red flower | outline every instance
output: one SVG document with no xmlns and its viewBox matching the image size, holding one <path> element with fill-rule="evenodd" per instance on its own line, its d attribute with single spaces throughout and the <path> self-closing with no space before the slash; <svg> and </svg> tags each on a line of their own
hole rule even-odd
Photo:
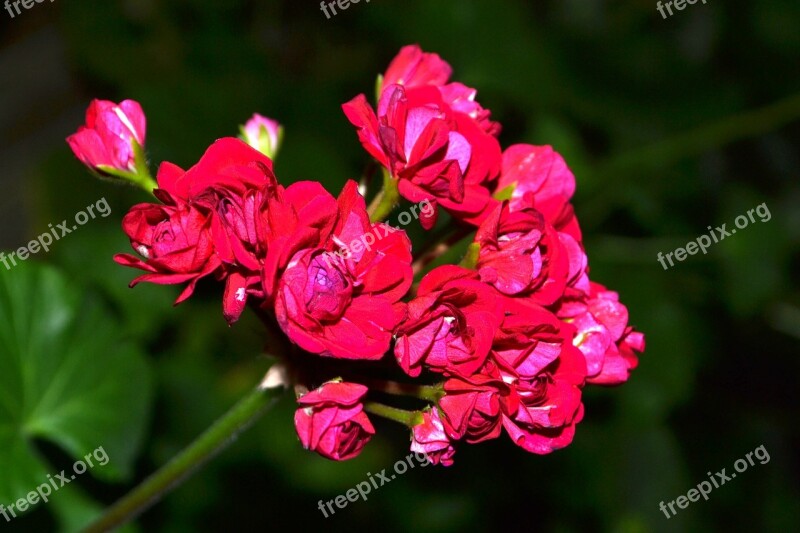
<svg viewBox="0 0 800 533">
<path fill-rule="evenodd" d="M 287 335 L 304 350 L 323 355 L 348 359 L 379 359 L 388 351 L 394 329 L 404 316 L 405 306 L 399 302 L 411 286 L 411 244 L 404 232 L 394 230 L 383 224 L 371 224 L 368 218 L 363 198 L 358 192 L 355 182 L 349 181 L 338 200 L 338 220 L 330 238 L 312 248 L 303 249 L 295 253 L 281 277 L 275 303 L 275 311 L 279 324 Z M 299 231 L 301 235 L 319 233 Z"/>
<path fill-rule="evenodd" d="M 501 432 L 502 413 L 515 413 L 519 401 L 514 389 L 504 383 L 494 364 L 489 363 L 478 374 L 465 378 L 450 378 L 443 384 L 446 394 L 439 403 L 446 432 L 454 440 L 464 439 L 469 443 L 477 443 L 498 437 Z"/>
<path fill-rule="evenodd" d="M 476 90 L 451 80 L 452 68 L 438 56 L 407 45 L 392 62 L 380 82 L 377 110 L 361 95 L 342 106 L 365 149 L 385 168 L 386 184 L 373 218 L 387 217 L 398 195 L 423 207 L 419 216 L 424 229 L 435 227 L 440 206 L 453 217 L 454 232 L 442 242 L 427 242 L 414 257 L 407 233 L 371 219 L 357 184 L 350 180 L 336 199 L 319 182 L 303 181 L 284 188 L 276 181 L 270 156 L 280 143 L 281 128 L 276 122 L 256 114 L 242 129 L 241 139 L 225 138 L 214 143 L 195 166 L 186 171 L 168 162 L 160 166 L 155 197 L 163 203 L 134 205 L 122 224 L 140 258 L 120 253 L 116 262 L 146 271 L 132 283 L 187 284 L 176 303 L 190 297 L 199 279 L 211 275 L 226 283 L 222 309 L 229 323 L 238 319 L 250 298 L 268 328 L 278 326 L 298 349 L 265 380 L 265 387 L 291 383 L 302 390 L 334 376 L 364 375 L 375 391 L 412 395 L 420 411 L 383 410 L 385 416 L 400 422 L 422 421 L 412 428 L 411 451 L 424 454 L 433 464 L 453 465 L 454 442 L 480 443 L 506 432 L 518 447 L 542 455 L 569 444 L 583 415 L 582 390 L 587 383 L 609 385 L 625 382 L 645 347 L 644 336 L 628 324 L 628 312 L 615 293 L 589 281 L 588 261 L 571 201 L 576 180 L 562 157 L 549 146 L 515 145 L 502 152 L 497 137 L 500 127 L 476 100 Z M 335 379 L 298 398 L 295 427 L 304 447 L 336 461 L 357 456 L 375 432 L 365 412 L 366 386 Z M 137 103 L 94 101 L 87 112 L 87 125 L 67 140 L 77 156 L 94 170 L 144 185 L 152 181 L 140 166 L 146 121 Z M 471 225 L 478 230 L 462 265 L 442 265 L 424 275 L 409 303 L 403 302 L 414 281 L 414 273 L 451 248 L 455 237 Z M 392 348 L 397 364 L 411 379 L 429 373 L 422 383 L 436 384 L 381 382 L 387 369 L 381 364 L 364 374 L 345 360 L 378 361 Z M 322 361 L 308 354 L 339 359 Z"/>
<path fill-rule="evenodd" d="M 190 282 L 177 299 L 176 304 L 190 297 L 198 280 L 212 273 L 220 267 L 221 263 L 214 253 L 210 229 L 211 225 L 210 214 L 206 211 L 181 203 L 176 202 L 162 190 L 160 196 L 167 205 L 141 204 L 134 206 L 123 220 L 123 229 L 130 239 L 132 247 L 145 259 L 144 261 L 129 254 L 118 254 L 114 259 L 119 264 L 144 270 L 149 273 L 135 279 L 130 285 L 132 287 L 141 282 L 150 282 L 160 284 L 176 284 Z"/>
<path fill-rule="evenodd" d="M 402 48 L 398 54 L 392 61 L 383 77 L 383 87 L 396 84 L 412 87 L 432 85 L 441 86 L 447 83 L 452 73 L 452 67 L 437 54 L 423 52 L 418 45 L 409 45 Z"/>
<path fill-rule="evenodd" d="M 514 187 L 511 199 L 511 209 L 515 210 L 533 207 L 544 214 L 546 220 L 558 230 L 569 233 L 576 241 L 581 241 L 581 234 L 570 201 L 575 191 L 575 178 L 561 155 L 554 151 L 551 146 L 538 146 L 519 144 L 506 149 L 502 157 L 502 171 L 497 188 L 501 191 L 509 187 Z"/>
<path fill-rule="evenodd" d="M 408 304 L 408 317 L 398 328 L 396 334 L 395 355 L 401 368 L 412 377 L 419 376 L 423 368 L 436 372 L 466 376 L 470 376 L 482 366 L 488 355 L 494 333 L 502 318 L 502 311 L 497 293 L 489 286 L 480 282 L 475 272 L 455 266 L 442 266 L 428 273 L 420 284 L 417 297 Z"/>
<path fill-rule="evenodd" d="M 575 331 L 572 326 L 560 320 L 548 310 L 523 300 L 506 298 L 504 304 L 506 314 L 501 325 L 497 330 L 491 353 L 504 375 L 511 376 L 515 379 L 534 380 L 541 374 L 543 370 L 560 357 L 562 353 L 573 347 L 572 343 Z"/>
<path fill-rule="evenodd" d="M 455 82 L 441 87 L 440 91 L 443 99 L 454 111 L 467 116 L 471 119 L 487 134 L 496 137 L 500 134 L 501 130 L 500 124 L 490 120 L 491 112 L 480 105 L 475 99 L 477 95 L 477 90 L 466 86 L 460 83 Z"/>
<path fill-rule="evenodd" d="M 236 321 L 244 310 L 248 295 L 264 298 L 264 292 L 261 286 L 261 272 L 267 246 L 263 233 L 262 209 L 268 198 L 277 194 L 278 184 L 273 172 L 271 160 L 239 139 L 225 137 L 215 142 L 206 152 L 197 164 L 186 172 L 171 163 L 161 164 L 158 176 L 159 187 L 173 197 L 211 212 L 211 233 L 214 245 L 214 252 L 224 266 L 220 276 L 226 283 L 223 311 L 229 323 Z"/>
<path fill-rule="evenodd" d="M 265 189 L 272 192 L 278 185 L 273 172 L 273 165 L 270 159 L 240 139 L 229 137 L 217 140 L 209 147 L 196 165 L 186 171 L 170 163 L 164 163 L 159 170 L 158 180 L 159 188 L 166 190 L 175 197 L 188 201 L 196 201 L 215 206 L 222 200 L 230 196 L 245 196 L 249 191 Z"/>
<path fill-rule="evenodd" d="M 130 172 L 135 170 L 133 142 L 144 147 L 146 128 L 146 119 L 140 104 L 132 100 L 126 100 L 117 105 L 111 101 L 93 100 L 87 110 L 85 126 L 80 127 L 78 132 L 68 137 L 67 141 L 74 153 L 85 165 L 101 174 L 105 174 L 104 167 L 116 170 Z"/>
<path fill-rule="evenodd" d="M 518 377 L 504 374 L 504 380 L 513 385 L 519 398 L 518 410 L 503 414 L 502 423 L 511 438 L 517 445 L 530 452 L 538 454 L 546 454 L 569 445 L 574 437 L 576 423 L 580 422 L 583 416 L 583 405 L 581 401 L 581 391 L 586 375 L 586 365 L 580 351 L 570 345 L 565 345 L 557 359 L 545 368 L 535 378 Z"/>
<path fill-rule="evenodd" d="M 440 464 L 444 466 L 451 466 L 453 463 L 453 458 L 455 450 L 446 434 L 438 412 L 435 408 L 427 412 L 423 413 L 423 423 L 417 425 L 412 428 L 412 441 L 410 449 L 412 452 L 425 454 L 430 463 L 435 465 Z"/>
<path fill-rule="evenodd" d="M 368 390 L 362 385 L 351 383 L 328 382 L 317 389 L 306 394 L 298 399 L 299 408 L 295 414 L 295 428 L 304 448 L 315 451 L 324 457 L 338 461 L 343 461 L 356 457 L 376 432 L 363 409 L 362 401 Z"/>
<path fill-rule="evenodd" d="M 273 302 L 281 276 L 294 255 L 303 250 L 320 247 L 323 243 L 328 242 L 338 218 L 339 209 L 336 199 L 318 182 L 303 181 L 295 183 L 285 189 L 279 188 L 278 194 L 269 198 L 264 217 L 264 238 L 269 244 L 262 274 L 262 282 L 268 302 Z"/>
<path fill-rule="evenodd" d="M 527 451 L 544 454 L 569 444 L 574 434 L 574 427 L 582 417 L 581 391 L 586 377 L 586 365 L 581 353 L 572 344 L 575 329 L 545 309 L 522 300 L 506 298 L 504 304 L 505 316 L 496 333 L 489 362 L 481 375 L 471 379 L 446 384 L 449 394 L 442 399 L 444 403 L 453 390 L 455 395 L 448 412 L 448 419 L 457 432 L 461 426 L 456 421 L 469 415 L 470 424 L 465 432 L 468 438 L 475 439 L 475 427 L 491 428 L 484 438 L 496 437 L 495 417 L 500 416 L 500 421 L 515 443 Z M 484 407 L 478 411 L 457 406 L 462 397 L 468 399 L 482 399 Z M 473 396 L 463 396 L 465 392 Z"/>
<path fill-rule="evenodd" d="M 377 116 L 362 94 L 343 106 L 345 113 L 352 124 L 358 128 L 358 135 L 366 150 L 378 160 L 398 182 L 400 195 L 413 202 L 430 201 L 434 206 L 441 205 L 460 220 L 477 225 L 487 213 L 491 199 L 487 185 L 499 174 L 500 150 L 496 139 L 483 131 L 469 116 L 453 111 L 442 98 L 438 89 L 430 87 L 407 89 L 399 85 L 392 85 L 383 90 Z M 422 225 L 428 229 L 435 225 L 437 215 L 435 210 L 433 216 L 421 218 Z"/>
<path fill-rule="evenodd" d="M 263 290 L 260 285 L 263 260 L 266 253 L 266 242 L 263 238 L 262 207 L 268 198 L 277 194 L 277 184 L 270 160 L 238 139 L 226 138 L 214 143 L 195 166 L 185 171 L 170 163 L 161 164 L 158 175 L 159 188 L 153 193 L 166 205 L 144 204 L 136 207 L 125 217 L 124 228 L 131 238 L 134 249 L 144 257 L 145 262 L 124 254 L 115 258 L 120 264 L 141 268 L 153 273 L 139 278 L 135 282 L 178 283 L 188 280 L 192 282 L 179 298 L 179 302 L 190 296 L 198 279 L 214 271 L 220 279 L 227 279 L 222 311 L 230 324 L 238 319 L 244 309 L 248 293 L 263 298 Z M 169 229 L 164 223 L 169 219 Z"/>
<path fill-rule="evenodd" d="M 402 85 L 408 88 L 425 87 L 431 86 L 439 89 L 443 100 L 455 111 L 468 116 L 479 124 L 486 133 L 496 136 L 500 133 L 500 124 L 490 121 L 490 112 L 481 107 L 475 100 L 478 91 L 457 82 L 447 84 L 453 71 L 451 66 L 436 53 L 424 53 L 418 45 L 411 45 L 403 47 L 391 63 L 382 80 L 381 91 L 391 85 Z"/>
<path fill-rule="evenodd" d="M 534 209 L 528 208 L 512 212 L 507 201 L 495 209 L 478 230 L 475 241 L 481 245 L 477 267 L 482 281 L 491 285 L 504 294 L 511 296 L 525 296 L 542 305 L 551 305 L 563 296 L 570 273 L 570 256 L 564 247 L 557 231 L 545 221 L 543 215 Z"/>
<path fill-rule="evenodd" d="M 575 344 L 585 356 L 588 375 L 587 383 L 606 385 L 615 385 L 627 381 L 631 372 L 638 364 L 638 358 L 636 354 L 644 351 L 645 345 L 644 334 L 636 332 L 628 324 L 628 312 L 626 307 L 619 302 L 618 294 L 597 283 L 591 283 L 591 293 L 586 305 L 586 311 L 575 318 L 573 324 L 577 330 Z"/>
</svg>

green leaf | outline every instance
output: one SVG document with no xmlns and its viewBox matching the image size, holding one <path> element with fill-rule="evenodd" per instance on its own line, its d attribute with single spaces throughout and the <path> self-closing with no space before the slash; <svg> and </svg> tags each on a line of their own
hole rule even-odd
<svg viewBox="0 0 800 533">
<path fill-rule="evenodd" d="M 132 344 L 120 338 L 120 328 L 94 297 L 71 284 L 55 269 L 28 262 L 20 264 L 10 270 L 0 269 L 0 503 L 16 501 L 47 481 L 47 474 L 58 474 L 42 458 L 32 443 L 36 439 L 49 440 L 60 447 L 76 461 L 102 447 L 109 458 L 105 466 L 98 461 L 85 473 L 104 480 L 119 480 L 129 476 L 146 427 L 152 392 L 150 370 L 144 357 Z M 50 498 L 58 498 L 57 491 Z"/>
</svg>

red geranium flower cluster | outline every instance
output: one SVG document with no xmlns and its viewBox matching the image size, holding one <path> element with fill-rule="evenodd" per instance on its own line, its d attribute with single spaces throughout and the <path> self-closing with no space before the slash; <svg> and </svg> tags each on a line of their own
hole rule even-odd
<svg viewBox="0 0 800 533">
<path fill-rule="evenodd" d="M 280 327 L 295 348 L 284 355 L 299 398 L 295 424 L 302 445 L 336 461 L 356 457 L 375 432 L 367 412 L 405 422 L 411 429 L 412 451 L 425 453 L 432 462 L 451 465 L 457 441 L 476 443 L 499 437 L 504 430 L 516 445 L 540 455 L 568 445 L 584 413 L 581 397 L 585 384 L 615 385 L 625 382 L 644 348 L 644 336 L 628 325 L 628 312 L 615 293 L 590 280 L 580 227 L 571 204 L 576 182 L 564 159 L 549 146 L 514 145 L 502 152 L 497 137 L 501 128 L 475 99 L 476 91 L 451 79 L 451 67 L 438 56 L 411 45 L 402 49 L 380 81 L 377 109 L 362 94 L 342 107 L 364 147 L 384 170 L 384 187 L 368 208 L 362 188 L 350 180 L 336 198 L 315 182 L 297 182 L 285 188 L 275 177 L 272 161 L 282 135 L 279 123 L 256 114 L 242 130 L 242 139 L 224 138 L 213 144 L 195 166 L 185 171 L 170 163 L 161 164 L 153 193 L 160 202 L 135 205 L 125 217 L 122 226 L 138 256 L 119 254 L 115 261 L 146 272 L 131 283 L 186 284 L 176 304 L 191 296 L 199 279 L 210 277 L 225 283 L 222 312 L 229 323 L 235 322 L 250 303 L 262 319 Z M 144 117 L 138 104 L 93 103 L 84 129 L 69 141 L 79 158 L 98 172 L 138 172 L 133 156 L 144 142 Z M 384 222 L 402 199 L 425 206 L 416 216 L 425 230 L 438 226 L 436 234 L 471 237 L 462 263 L 430 269 L 426 266 L 459 239 L 412 244 L 406 232 Z M 420 402 L 419 411 L 406 411 L 376 402 L 390 394 L 414 395 Z M 385 380 L 394 371 L 405 383 Z"/>
</svg>

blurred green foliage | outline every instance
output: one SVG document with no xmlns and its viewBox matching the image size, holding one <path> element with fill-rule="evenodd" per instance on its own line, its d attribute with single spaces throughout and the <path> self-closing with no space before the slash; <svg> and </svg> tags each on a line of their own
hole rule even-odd
<svg viewBox="0 0 800 533">
<path fill-rule="evenodd" d="M 47 485 L 57 472 L 43 463 L 34 441 L 52 441 L 74 460 L 79 460 L 101 448 L 109 461 L 104 465 L 96 464 L 91 475 L 109 482 L 129 478 L 149 416 L 152 385 L 150 372 L 142 353 L 120 335 L 121 329 L 95 297 L 81 295 L 80 290 L 51 268 L 28 263 L 0 272 L 0 381 L 2 411 L 0 420 L 0 501 L 11 505 L 41 485 Z M 76 485 L 55 481 L 61 492 L 53 492 L 53 499 L 71 504 L 53 506 L 63 524 L 70 524 L 85 512 L 98 511 L 98 505 L 88 502 Z M 71 476 L 73 469 L 69 467 L 66 476 Z M 12 508 L 6 518 L 15 514 Z"/>
<path fill-rule="evenodd" d="M 631 381 L 622 388 L 586 390 L 586 416 L 571 447 L 547 457 L 530 456 L 503 439 L 478 446 L 460 446 L 453 469 L 416 469 L 326 520 L 316 508 L 407 454 L 408 435 L 401 429 L 378 421 L 379 435 L 359 459 L 338 465 L 303 451 L 292 429 L 293 402 L 288 397 L 239 442 L 140 520 L 141 529 L 163 531 L 254 531 L 277 527 L 352 531 L 689 531 L 752 528 L 786 532 L 800 525 L 798 450 L 800 303 L 800 189 L 798 185 L 800 4 L 792 0 L 697 4 L 663 21 L 652 2 L 477 0 L 380 0 L 358 3 L 328 21 L 315 1 L 86 0 L 56 4 L 73 71 L 83 84 L 84 98 L 136 98 L 148 114 L 148 152 L 152 161 L 192 165 L 214 138 L 236 134 L 238 125 L 256 111 L 280 120 L 287 131 L 276 169 L 280 180 L 318 179 L 336 194 L 346 179 L 359 176 L 367 160 L 339 106 L 360 92 L 371 95 L 375 78 L 402 45 L 415 42 L 451 61 L 458 79 L 479 89 L 479 99 L 504 125 L 502 143 L 551 144 L 565 156 L 579 179 L 576 201 L 594 279 L 620 292 L 635 325 L 647 334 L 648 349 Z M 81 229 L 46 257 L 69 281 L 99 297 L 120 326 L 96 326 L 120 332 L 148 353 L 156 378 L 155 408 L 133 477 L 111 487 L 81 480 L 83 490 L 99 504 L 111 502 L 177 452 L 258 380 L 268 366 L 258 322 L 250 316 L 229 330 L 221 316 L 219 288 L 207 282 L 188 303 L 173 309 L 174 287 L 125 287 L 134 274 L 112 264 L 111 255 L 129 248 L 118 222 L 129 206 L 146 198 L 131 190 L 91 181 L 63 146 L 40 164 L 29 188 L 37 209 L 30 235 L 105 196 L 114 213 Z M 655 258 L 766 201 L 773 217 L 664 272 Z M 657 508 L 763 443 L 772 457 L 669 520 Z M 86 366 L 124 387 L 132 384 L 108 355 L 96 355 L 109 366 Z M 51 527 L 44 509 L 9 524 L 9 531 Z M 49 457 L 73 450 L 64 442 L 62 450 L 43 449 Z M 778 102 L 777 112 L 749 114 Z M 123 414 L 131 403 L 109 401 Z"/>
</svg>

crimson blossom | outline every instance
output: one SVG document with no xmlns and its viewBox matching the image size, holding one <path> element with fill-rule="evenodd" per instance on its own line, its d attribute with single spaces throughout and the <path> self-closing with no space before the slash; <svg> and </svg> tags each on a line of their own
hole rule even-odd
<svg viewBox="0 0 800 533">
<path fill-rule="evenodd" d="M 357 456 L 376 432 L 368 415 L 385 417 L 409 427 L 412 452 L 425 454 L 431 463 L 451 466 L 459 443 L 476 444 L 505 436 L 521 450 L 544 455 L 571 443 L 586 412 L 582 392 L 589 385 L 620 385 L 629 379 L 645 346 L 644 335 L 629 324 L 629 311 L 615 292 L 592 280 L 578 217 L 572 201 L 577 182 L 566 162 L 552 147 L 517 144 L 502 150 L 498 137 L 501 128 L 468 85 L 452 80 L 453 68 L 439 56 L 412 45 L 403 48 L 379 80 L 375 106 L 362 94 L 343 105 L 344 116 L 356 129 L 357 139 L 384 174 L 380 191 L 369 194 L 370 180 L 347 181 L 337 197 L 316 180 L 281 185 L 272 165 L 283 134 L 279 122 L 256 113 L 241 130 L 241 138 L 225 137 L 215 141 L 188 171 L 168 162 L 162 163 L 154 183 L 142 163 L 146 120 L 138 102 L 94 101 L 89 108 L 86 125 L 67 140 L 78 158 L 94 172 L 126 180 L 145 188 L 157 201 L 133 205 L 121 223 L 135 253 L 116 255 L 116 262 L 145 272 L 130 283 L 184 284 L 175 304 L 186 301 L 204 279 L 222 282 L 222 316 L 233 325 L 249 306 L 269 331 L 270 345 L 298 399 L 295 426 L 302 447 L 339 462 Z M 410 221 L 409 210 L 427 232 L 415 243 L 390 217 L 402 205 L 401 225 Z M 406 396 L 403 408 L 383 403 L 393 396 Z M 419 213 L 405 201 L 430 205 Z"/>
</svg>

